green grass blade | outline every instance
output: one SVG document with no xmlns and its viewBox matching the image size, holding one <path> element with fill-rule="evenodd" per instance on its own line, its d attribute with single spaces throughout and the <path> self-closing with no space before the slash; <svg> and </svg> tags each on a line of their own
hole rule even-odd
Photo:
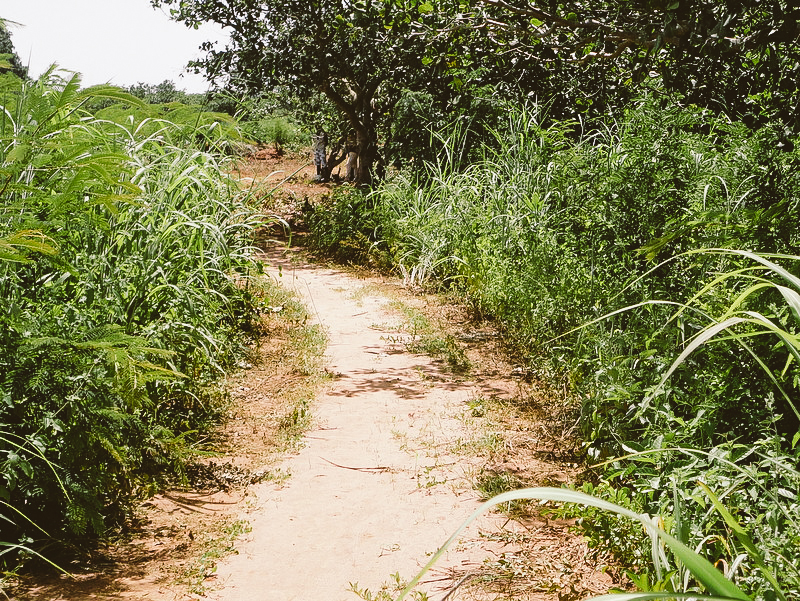
<svg viewBox="0 0 800 601">
<path fill-rule="evenodd" d="M 722 331 L 740 323 L 749 321 L 742 317 L 731 317 L 721 322 L 708 327 L 700 332 L 690 343 L 672 364 L 662 377 L 659 383 L 653 391 L 646 397 L 645 402 L 653 399 L 663 387 L 666 382 L 674 372 L 686 359 L 691 354 L 698 348 Z"/>
<path fill-rule="evenodd" d="M 467 519 L 448 539 L 416 576 L 412 579 L 395 601 L 400 601 L 406 597 L 428 571 L 434 566 L 449 547 L 472 522 L 485 512 L 495 506 L 515 500 L 532 499 L 547 501 L 575 503 L 594 507 L 628 517 L 642 524 L 648 533 L 653 532 L 664 541 L 674 554 L 686 567 L 712 594 L 722 599 L 733 599 L 749 601 L 749 597 L 715 568 L 710 562 L 670 535 L 655 526 L 650 516 L 639 514 L 623 507 L 578 491 L 545 487 L 516 490 L 501 494 L 483 503 Z"/>
<path fill-rule="evenodd" d="M 57 570 L 68 576 L 73 577 L 69 572 L 46 557 L 32 549 L 23 545 L 4 542 L 0 541 L 0 548 L 5 548 L 5 550 L 0 551 L 0 556 L 15 550 L 22 551 L 36 556 Z M 0 592 L 2 592 L 1 588 Z"/>
<path fill-rule="evenodd" d="M 800 322 L 800 293 L 792 289 L 776 284 L 775 288 L 783 295 L 784 299 L 791 309 L 796 319 Z"/>
<path fill-rule="evenodd" d="M 775 593 L 781 600 L 786 601 L 786 597 L 779 585 L 775 576 L 772 571 L 768 569 L 761 554 L 758 550 L 747 532 L 720 501 L 717 497 L 705 483 L 698 481 L 697 483 L 706 493 L 717 511 L 745 548 L 749 556 L 772 586 Z"/>
</svg>

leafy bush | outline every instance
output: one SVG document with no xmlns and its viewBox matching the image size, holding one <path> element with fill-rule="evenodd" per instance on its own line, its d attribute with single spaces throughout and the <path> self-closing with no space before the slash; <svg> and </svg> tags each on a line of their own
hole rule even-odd
<svg viewBox="0 0 800 601">
<path fill-rule="evenodd" d="M 133 136 L 141 140 L 161 138 L 176 146 L 187 146 L 202 150 L 214 152 L 228 152 L 231 142 L 241 140 L 241 134 L 234 118 L 224 113 L 206 111 L 202 105 L 189 105 L 175 101 L 170 103 L 149 105 L 139 104 L 133 106 L 124 102 L 114 102 L 94 112 L 96 126 L 100 127 L 105 121 L 109 135 L 120 135 L 126 138 Z M 121 125 L 127 133 L 119 130 Z"/>
<path fill-rule="evenodd" d="M 567 381 L 571 397 L 580 404 L 587 459 L 605 465 L 598 478 L 614 486 L 596 489 L 642 512 L 662 515 L 668 528 L 714 561 L 722 560 L 748 593 L 769 599 L 776 587 L 766 574 L 778 573 L 788 597 L 797 591 L 797 540 L 789 534 L 798 521 L 796 496 L 799 366 L 796 338 L 800 288 L 795 280 L 800 249 L 800 184 L 798 151 L 780 143 L 780 129 L 768 126 L 756 131 L 653 95 L 640 98 L 619 122 L 610 124 L 550 123 L 538 107 L 509 112 L 508 126 L 496 129 L 480 160 L 464 166 L 460 132 L 441 150 L 439 160 L 413 173 L 402 171 L 373 194 L 366 216 L 334 204 L 337 226 L 323 230 L 330 249 L 340 233 L 365 239 L 362 249 L 379 248 L 409 280 L 449 289 L 501 324 L 534 373 Z M 641 581 L 677 587 L 671 576 L 653 574 L 640 543 L 614 533 L 614 523 L 589 512 L 584 520 L 589 537 L 644 573 Z M 762 546 L 762 558 L 751 553 L 746 539 Z M 734 518 L 729 520 L 711 499 L 716 497 Z M 744 250 L 693 252 L 705 248 Z"/>
<path fill-rule="evenodd" d="M 90 98 L 107 97 L 142 108 L 136 99 L 108 86 L 80 90 L 78 75 L 64 80 L 52 69 L 5 100 L 0 121 L 0 179 L 4 187 L 4 202 L 0 209 L 0 379 L 0 516 L 3 545 L 14 551 L 21 544 L 37 550 L 50 540 L 91 538 L 125 522 L 135 499 L 153 490 L 166 475 L 181 476 L 182 464 L 224 402 L 216 380 L 242 354 L 237 334 L 253 313 L 255 300 L 248 291 L 247 278 L 257 267 L 250 257 L 251 232 L 260 221 L 212 155 L 185 145 L 188 140 L 212 140 L 215 124 L 192 132 L 164 121 L 114 123 L 82 112 L 81 105 Z"/>
<path fill-rule="evenodd" d="M 308 144 L 310 138 L 301 128 L 286 117 L 280 116 L 269 116 L 243 122 L 242 127 L 246 136 L 253 141 L 264 144 L 271 144 L 279 152 L 286 148 L 293 149 L 298 149 Z"/>
<path fill-rule="evenodd" d="M 380 268 L 392 264 L 385 247 L 380 241 L 382 237 L 382 228 L 391 224 L 383 215 L 385 208 L 382 204 L 376 205 L 373 199 L 357 188 L 343 187 L 335 190 L 332 202 L 323 202 L 307 209 L 304 215 L 304 221 L 310 232 L 308 247 L 313 251 L 336 259 L 345 263 L 356 263 L 367 264 L 371 262 Z"/>
<path fill-rule="evenodd" d="M 312 99 L 298 99 L 279 86 L 271 91 L 263 93 L 257 96 L 229 97 L 230 102 L 236 107 L 236 114 L 244 137 L 253 143 L 273 145 L 276 151 L 290 150 L 297 151 L 310 145 L 310 134 L 300 123 L 312 123 L 323 124 L 318 116 L 311 117 L 303 114 L 317 103 Z"/>
</svg>

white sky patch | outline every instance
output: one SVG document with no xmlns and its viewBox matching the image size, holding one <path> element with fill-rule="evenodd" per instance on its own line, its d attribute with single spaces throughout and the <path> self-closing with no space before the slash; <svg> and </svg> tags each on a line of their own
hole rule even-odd
<svg viewBox="0 0 800 601">
<path fill-rule="evenodd" d="M 228 35 L 218 26 L 206 25 L 195 31 L 170 20 L 165 9 L 157 10 L 151 7 L 149 0 L 0 0 L 0 17 L 20 24 L 8 24 L 15 49 L 23 64 L 28 65 L 30 75 L 35 78 L 55 62 L 64 69 L 81 73 L 84 86 L 107 83 L 125 87 L 137 83 L 157 84 L 171 79 L 177 88 L 192 92 L 205 92 L 209 85 L 201 76 L 185 73 L 185 66 L 192 59 L 202 58 L 204 54 L 198 47 L 205 41 L 216 41 L 218 48 L 224 47 Z"/>
</svg>

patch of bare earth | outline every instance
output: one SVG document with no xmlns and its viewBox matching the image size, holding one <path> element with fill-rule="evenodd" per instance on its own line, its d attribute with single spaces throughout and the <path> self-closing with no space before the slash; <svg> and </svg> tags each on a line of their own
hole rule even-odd
<svg viewBox="0 0 800 601">
<path fill-rule="evenodd" d="M 217 600 L 259 599 L 282 601 L 392 598 L 493 488 L 513 485 L 558 486 L 576 481 L 579 472 L 573 456 L 575 416 L 552 390 L 511 365 L 491 324 L 474 322 L 462 307 L 435 296 L 413 293 L 395 279 L 310 264 L 299 254 L 265 241 L 264 257 L 273 277 L 305 300 L 313 323 L 325 331 L 329 342 L 324 364 L 328 381 L 305 359 L 279 306 L 266 317 L 249 366 L 228 380 L 232 405 L 215 443 L 220 455 L 203 461 L 194 477 L 195 489 L 168 491 L 143 504 L 132 536 L 104 546 L 91 560 L 71 567 L 75 575 L 24 580 L 14 598 L 70 601 L 81 599 Z M 613 581 L 566 521 L 548 519 L 535 505 L 508 514 L 494 513 L 472 525 L 420 585 L 429 598 L 575 600 L 606 592 Z M 310 183 L 312 173 L 306 157 L 268 157 L 238 166 L 243 186 L 259 190 L 270 203 L 264 210 L 297 224 L 303 202 L 325 202 L 332 186 Z M 424 334 L 409 322 L 421 314 L 431 326 Z"/>
<path fill-rule="evenodd" d="M 234 163 L 231 170 L 232 176 L 238 179 L 243 189 L 250 189 L 257 196 L 263 199 L 265 212 L 283 219 L 293 226 L 300 217 L 300 213 L 304 203 L 308 202 L 313 204 L 328 199 L 335 184 L 314 182 L 315 169 L 307 153 L 288 152 L 278 153 L 272 150 L 265 150 L 260 152 L 259 159 L 240 160 Z"/>
<path fill-rule="evenodd" d="M 577 482 L 582 470 L 577 461 L 580 443 L 576 436 L 577 416 L 573 406 L 564 399 L 564 395 L 512 363 L 497 331 L 491 323 L 476 321 L 463 306 L 436 295 L 414 294 L 397 282 L 384 283 L 385 294 L 425 316 L 439 337 L 456 343 L 455 352 L 464 356 L 454 361 L 445 351 L 434 360 L 448 382 L 469 387 L 466 405 L 456 409 L 457 419 L 463 424 L 460 433 L 448 441 L 447 446 L 468 486 L 477 489 L 482 500 L 511 488 L 547 486 L 559 487 Z M 442 597 L 457 589 L 459 594 L 448 598 L 478 599 L 575 600 L 605 593 L 621 583 L 610 575 L 618 572 L 591 552 L 582 538 L 571 531 L 575 520 L 549 519 L 546 505 L 524 504 L 508 512 L 489 529 L 482 529 L 471 541 L 489 550 L 480 563 L 440 570 Z M 413 349 L 424 345 L 425 334 L 410 333 L 401 327 L 393 340 Z M 452 365 L 469 365 L 463 373 L 453 373 Z"/>
</svg>

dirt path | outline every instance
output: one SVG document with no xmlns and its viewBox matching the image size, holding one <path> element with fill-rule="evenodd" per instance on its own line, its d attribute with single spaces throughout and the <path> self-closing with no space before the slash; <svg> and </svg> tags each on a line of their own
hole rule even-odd
<svg viewBox="0 0 800 601">
<path fill-rule="evenodd" d="M 19 601 L 41 600 L 230 601 L 386 601 L 397 596 L 397 582 L 409 580 L 479 503 L 476 482 L 483 480 L 488 493 L 523 485 L 559 485 L 571 481 L 576 471 L 564 446 L 575 419 L 555 406 L 549 391 L 519 380 L 494 346 L 491 332 L 475 331 L 460 309 L 436 305 L 437 299 L 411 296 L 398 283 L 308 264 L 274 244 L 263 258 L 274 278 L 303 298 L 313 319 L 323 327 L 328 337 L 326 365 L 332 379 L 310 404 L 312 423 L 297 451 L 274 464 L 275 432 L 288 403 L 282 391 L 309 378 L 285 364 L 279 352 L 231 379 L 234 405 L 222 436 L 229 455 L 215 459 L 218 474 L 230 469 L 233 481 L 199 490 L 167 491 L 144 505 L 141 527 L 133 539 L 110 545 L 70 577 L 40 578 L 24 585 Z M 449 600 L 501 598 L 571 601 L 607 591 L 612 582 L 589 557 L 586 545 L 562 523 L 528 514 L 513 522 L 496 513 L 473 525 L 418 589 L 441 601 L 464 573 L 477 577 L 461 586 Z M 437 314 L 467 342 L 459 343 L 474 366 L 464 375 L 454 375 L 441 361 L 409 351 L 409 315 L 399 310 L 397 300 Z M 291 206 L 328 189 L 311 187 L 308 175 L 291 185 Z M 270 473 L 270 480 L 242 487 L 254 473 Z M 250 531 L 236 537 L 246 523 Z"/>
<path fill-rule="evenodd" d="M 262 484 L 254 489 L 256 499 L 245 515 L 253 530 L 235 546 L 239 552 L 218 564 L 216 588 L 208 597 L 217 601 L 264 599 L 285 601 L 321 599 L 328 601 L 354 599 L 351 583 L 375 593 L 396 574 L 408 580 L 479 502 L 467 478 L 470 467 L 449 451 L 459 441 L 469 436 L 463 419 L 470 399 L 500 392 L 481 388 L 475 381 L 460 381 L 442 372 L 428 357 L 407 353 L 396 344 L 399 316 L 387 308 L 388 300 L 366 282 L 336 271 L 291 262 L 272 256 L 269 263 L 281 269 L 280 281 L 304 298 L 312 314 L 324 327 L 328 336 L 328 367 L 335 379 L 313 406 L 314 423 L 297 455 L 286 460 L 282 468 L 292 475 L 284 485 Z M 486 518 L 442 563 L 438 569 L 473 567 L 487 555 L 486 544 L 476 544 L 478 529 L 499 529 L 498 518 Z"/>
<path fill-rule="evenodd" d="M 480 502 L 474 484 L 481 479 L 504 486 L 555 485 L 569 481 L 575 467 L 552 458 L 560 443 L 545 435 L 552 427 L 550 401 L 522 384 L 485 336 L 452 307 L 426 306 L 426 297 L 410 297 L 398 283 L 358 277 L 333 269 L 293 262 L 276 249 L 266 259 L 275 278 L 304 298 L 313 317 L 328 333 L 327 367 L 333 378 L 311 405 L 312 425 L 303 437 L 299 450 L 267 468 L 273 479 L 258 484 L 193 491 L 167 491 L 145 504 L 142 529 L 134 539 L 107 547 L 106 552 L 70 577 L 37 578 L 11 599 L 61 601 L 128 599 L 138 601 L 316 601 L 386 601 L 397 596 L 397 582 L 409 580 Z M 572 601 L 606 591 L 613 582 L 588 559 L 585 543 L 567 531 L 565 524 L 529 515 L 512 522 L 497 513 L 474 524 L 418 589 L 438 601 L 466 574 L 473 576 L 450 599 L 515 599 Z M 228 435 L 230 454 L 214 460 L 223 466 L 244 465 L 261 472 L 274 441 L 267 432 L 284 404 L 276 379 L 304 379 L 270 360 L 238 375 L 232 382 L 235 402 Z M 444 370 L 444 362 L 408 351 L 408 315 L 398 311 L 394 298 L 445 314 L 447 322 L 463 329 L 473 348 L 466 349 L 473 366 L 465 377 Z M 236 538 L 246 523 L 251 530 Z M 498 406 L 505 414 L 492 417 Z"/>
</svg>

